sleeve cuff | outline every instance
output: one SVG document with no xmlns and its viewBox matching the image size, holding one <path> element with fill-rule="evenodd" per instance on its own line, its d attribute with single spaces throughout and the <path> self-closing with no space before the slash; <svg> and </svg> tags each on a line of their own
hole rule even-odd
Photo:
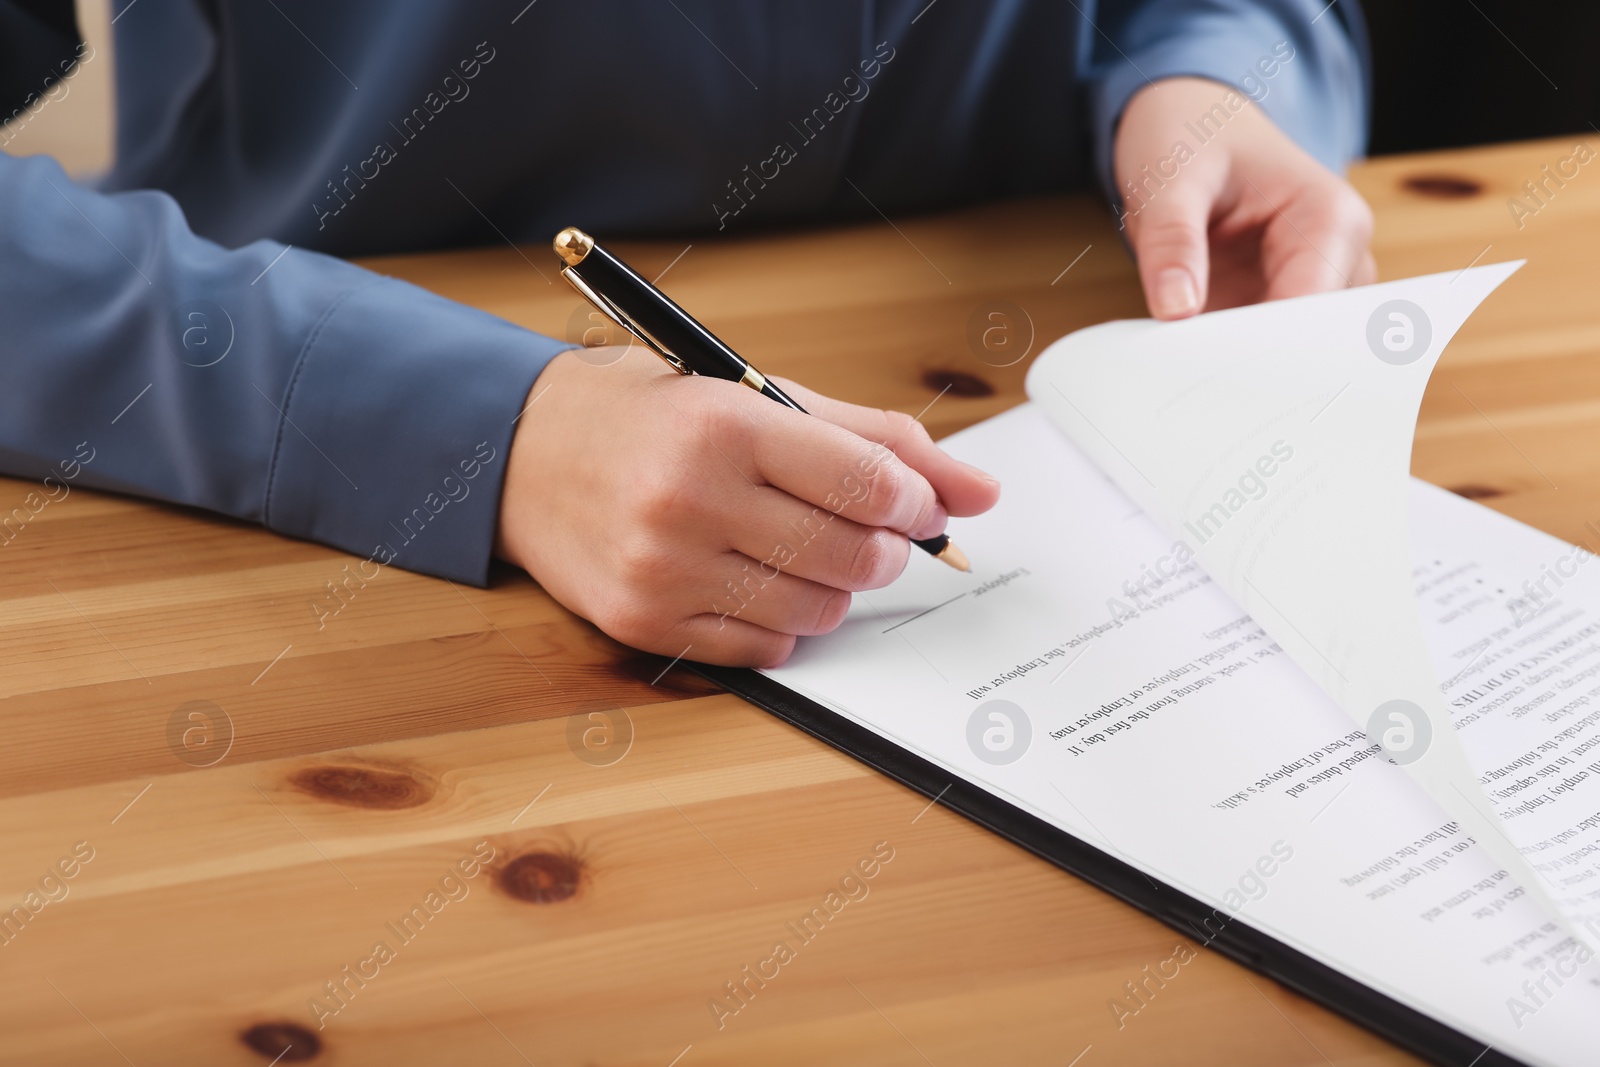
<svg viewBox="0 0 1600 1067">
<path fill-rule="evenodd" d="M 282 412 L 263 505 L 265 525 L 278 532 L 329 544 L 372 560 L 366 567 L 389 564 L 479 586 L 486 586 L 514 422 L 537 376 L 555 354 L 572 347 L 394 279 L 378 278 L 341 296 L 310 332 L 278 406 Z"/>
</svg>

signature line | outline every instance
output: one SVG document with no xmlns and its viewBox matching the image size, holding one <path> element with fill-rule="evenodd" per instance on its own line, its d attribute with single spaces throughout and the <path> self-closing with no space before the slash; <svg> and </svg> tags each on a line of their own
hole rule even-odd
<svg viewBox="0 0 1600 1067">
<path fill-rule="evenodd" d="M 886 634 L 937 610 L 967 595 L 968 593 L 964 592 L 942 603 L 929 608 L 881 632 Z"/>
</svg>

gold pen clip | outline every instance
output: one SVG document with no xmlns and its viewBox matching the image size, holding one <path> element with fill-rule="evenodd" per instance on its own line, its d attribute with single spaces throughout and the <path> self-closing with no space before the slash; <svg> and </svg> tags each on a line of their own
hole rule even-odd
<svg viewBox="0 0 1600 1067">
<path fill-rule="evenodd" d="M 691 369 L 679 358 L 622 310 L 590 287 L 570 265 L 562 269 L 560 273 L 578 292 L 601 312 L 641 341 L 680 374 L 685 375 L 692 373 Z"/>
</svg>

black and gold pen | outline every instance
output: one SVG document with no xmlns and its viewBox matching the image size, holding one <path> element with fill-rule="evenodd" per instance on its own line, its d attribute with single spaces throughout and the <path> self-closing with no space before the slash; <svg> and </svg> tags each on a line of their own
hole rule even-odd
<svg viewBox="0 0 1600 1067">
<path fill-rule="evenodd" d="M 561 231 L 552 242 L 555 251 L 565 264 L 560 274 L 586 299 L 602 313 L 626 329 L 681 374 L 697 374 L 742 383 L 770 399 L 804 413 L 802 407 L 689 314 L 580 229 L 570 227 Z M 912 539 L 913 544 L 956 569 L 970 572 L 969 560 L 945 533 L 930 539 Z"/>
</svg>

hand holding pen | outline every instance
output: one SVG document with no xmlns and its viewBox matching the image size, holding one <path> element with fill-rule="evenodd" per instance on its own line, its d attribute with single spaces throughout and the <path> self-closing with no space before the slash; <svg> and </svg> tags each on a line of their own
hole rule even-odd
<svg viewBox="0 0 1600 1067">
<path fill-rule="evenodd" d="M 999 495 L 994 480 L 943 453 L 911 416 L 843 403 L 786 382 L 763 381 L 791 403 L 702 375 L 678 376 L 640 344 L 609 357 L 605 352 L 564 353 L 535 382 L 511 448 L 496 553 L 526 568 L 554 597 L 624 643 L 662 654 L 727 665 L 771 665 L 787 659 L 797 636 L 829 632 L 842 620 L 853 593 L 881 587 L 895 580 L 907 562 L 911 538 L 935 540 L 951 515 L 974 515 L 990 508 Z"/>
<path fill-rule="evenodd" d="M 745 385 L 771 400 L 804 414 L 805 409 L 669 298 L 596 243 L 585 232 L 569 226 L 557 235 L 552 246 L 566 265 L 560 273 L 590 303 L 642 341 L 679 374 L 697 374 Z M 966 557 L 943 532 L 931 538 L 912 538 L 917 547 L 962 572 L 972 569 Z"/>
</svg>

